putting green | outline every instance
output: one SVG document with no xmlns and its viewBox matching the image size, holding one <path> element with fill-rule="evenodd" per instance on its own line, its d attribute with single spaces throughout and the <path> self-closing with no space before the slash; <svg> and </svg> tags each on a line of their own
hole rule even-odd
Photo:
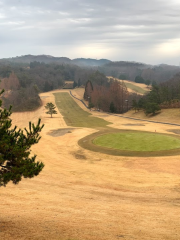
<svg viewBox="0 0 180 240">
<path fill-rule="evenodd" d="M 161 156 L 165 156 L 180 155 L 180 136 L 173 136 L 169 134 L 162 134 L 147 132 L 130 130 L 110 129 L 105 129 L 87 136 L 83 138 L 78 141 L 79 145 L 84 148 L 92 151 L 99 152 L 106 154 L 114 155 L 119 156 L 130 156 L 134 157 L 135 156 L 144 157 Z"/>
<path fill-rule="evenodd" d="M 96 145 L 111 148 L 123 150 L 136 151 L 158 151 L 175 149 L 180 148 L 180 139 L 178 139 L 174 137 L 160 134 L 155 134 L 143 132 L 139 132 L 135 133 L 136 132 L 129 132 L 125 133 L 121 132 L 123 133 L 111 133 L 102 135 L 94 139 L 93 142 Z"/>
</svg>

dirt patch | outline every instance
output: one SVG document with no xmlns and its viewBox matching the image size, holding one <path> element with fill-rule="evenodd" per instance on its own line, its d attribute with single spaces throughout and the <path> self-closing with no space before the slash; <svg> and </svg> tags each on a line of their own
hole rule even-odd
<svg viewBox="0 0 180 240">
<path fill-rule="evenodd" d="M 134 124 L 128 123 L 130 124 L 123 124 L 121 125 L 128 126 L 145 126 L 145 124 Z"/>
<path fill-rule="evenodd" d="M 87 158 L 84 153 L 80 150 L 79 151 L 73 152 L 72 151 L 72 155 L 77 159 L 84 160 L 88 159 Z"/>
<path fill-rule="evenodd" d="M 180 129 L 167 129 L 168 132 L 171 132 L 176 134 L 180 134 Z"/>
<path fill-rule="evenodd" d="M 62 136 L 68 133 L 72 133 L 73 130 L 75 130 L 75 128 L 67 128 L 63 129 L 57 129 L 49 131 L 47 134 L 51 136 L 56 137 Z"/>
</svg>

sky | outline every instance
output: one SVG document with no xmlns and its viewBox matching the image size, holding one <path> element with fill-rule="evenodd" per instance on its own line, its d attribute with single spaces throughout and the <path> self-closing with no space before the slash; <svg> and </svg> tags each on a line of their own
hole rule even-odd
<svg viewBox="0 0 180 240">
<path fill-rule="evenodd" d="M 100 59 L 104 58 L 114 61 L 132 61 L 141 62 L 149 64 L 159 64 L 164 63 L 174 65 L 180 65 L 180 0 L 88 0 L 0 0 L 0 58 L 12 57 L 30 54 L 35 55 L 43 54 L 58 57 L 67 57 L 71 59 L 78 58 L 91 58 Z"/>
</svg>

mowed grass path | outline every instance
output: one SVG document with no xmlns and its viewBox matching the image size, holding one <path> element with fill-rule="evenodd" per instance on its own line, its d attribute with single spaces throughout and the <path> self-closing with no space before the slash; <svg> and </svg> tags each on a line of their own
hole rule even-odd
<svg viewBox="0 0 180 240">
<path fill-rule="evenodd" d="M 147 93 L 147 91 L 142 88 L 138 86 L 134 86 L 136 85 L 130 83 L 124 82 L 127 88 L 129 88 L 138 93 L 143 94 Z"/>
<path fill-rule="evenodd" d="M 170 136 L 161 134 L 153 133 L 140 132 L 136 131 L 138 132 L 131 132 L 113 133 L 105 134 L 98 137 L 93 140 L 93 143 L 96 145 L 111 148 L 123 150 L 136 151 L 158 151 L 175 149 L 180 148 L 180 139 Z"/>
<path fill-rule="evenodd" d="M 56 105 L 63 116 L 65 121 L 68 126 L 79 127 L 95 128 L 100 127 L 106 127 L 111 122 L 108 122 L 100 118 L 94 117 L 89 113 L 80 108 L 78 105 L 69 94 L 70 93 L 63 92 L 61 93 L 54 93 Z"/>
</svg>

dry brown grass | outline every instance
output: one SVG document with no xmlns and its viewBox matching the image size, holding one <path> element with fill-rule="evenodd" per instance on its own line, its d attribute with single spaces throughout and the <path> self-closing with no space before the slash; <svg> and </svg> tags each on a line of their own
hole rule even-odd
<svg viewBox="0 0 180 240">
<path fill-rule="evenodd" d="M 73 95 L 80 99 L 83 99 L 85 89 L 83 88 L 76 88 L 71 91 Z"/>
<path fill-rule="evenodd" d="M 13 114 L 13 122 L 17 124 L 21 128 L 27 125 L 29 120 L 36 121 L 40 116 L 45 126 L 42 132 L 42 138 L 38 144 L 33 147 L 33 153 L 38 154 L 38 160 L 45 162 L 45 168 L 39 176 L 31 180 L 26 179 L 16 186 L 10 184 L 5 188 L 1 188 L 0 201 L 0 239 L 5 240 L 44 240 L 48 239 L 57 240 L 114 240 L 118 239 L 135 240 L 176 240 L 180 239 L 180 226 L 179 222 L 180 206 L 180 177 L 179 173 L 180 165 L 180 156 L 165 157 L 155 157 L 145 158 L 113 156 L 93 152 L 83 149 L 77 144 L 78 140 L 96 131 L 92 129 L 79 128 L 62 136 L 53 137 L 48 134 L 51 130 L 63 129 L 67 127 L 60 113 L 51 119 L 45 112 L 45 109 L 42 107 L 35 112 L 27 113 L 17 113 Z M 104 119 L 113 123 L 111 127 L 116 127 L 120 129 L 130 129 L 150 131 L 155 131 L 167 133 L 167 129 L 174 129 L 174 127 L 164 125 L 124 119 L 113 116 L 109 116 Z M 50 101 L 54 103 L 54 97 L 51 92 L 41 94 L 44 104 Z M 100 113 L 93 112 L 95 116 L 103 117 L 105 113 Z"/>
<path fill-rule="evenodd" d="M 150 88 L 146 86 L 148 85 L 142 83 L 138 83 L 127 80 L 123 80 L 126 84 L 126 82 L 129 83 L 130 83 L 143 89 L 146 91 L 150 90 L 148 89 Z"/>
<path fill-rule="evenodd" d="M 119 81 L 123 81 L 126 85 L 126 82 L 128 85 L 128 83 L 132 85 L 136 86 L 140 88 L 146 92 L 150 91 L 150 86 L 146 86 L 148 85 L 142 83 L 138 83 L 128 80 L 120 80 L 120 79 L 109 76 L 107 78 L 111 79 L 112 78 L 115 80 Z M 127 90 L 132 93 L 135 92 L 137 91 L 135 91 L 129 87 L 127 87 Z M 139 94 L 143 94 L 144 93 L 136 92 Z"/>
<path fill-rule="evenodd" d="M 124 116 L 136 118 L 142 119 L 155 121 L 166 122 L 178 124 L 180 124 L 180 109 L 176 108 L 172 109 L 162 109 L 160 113 L 155 115 L 147 116 L 145 114 L 142 110 L 138 112 L 136 112 L 133 110 L 126 112 L 128 113 L 123 114 Z"/>
</svg>

